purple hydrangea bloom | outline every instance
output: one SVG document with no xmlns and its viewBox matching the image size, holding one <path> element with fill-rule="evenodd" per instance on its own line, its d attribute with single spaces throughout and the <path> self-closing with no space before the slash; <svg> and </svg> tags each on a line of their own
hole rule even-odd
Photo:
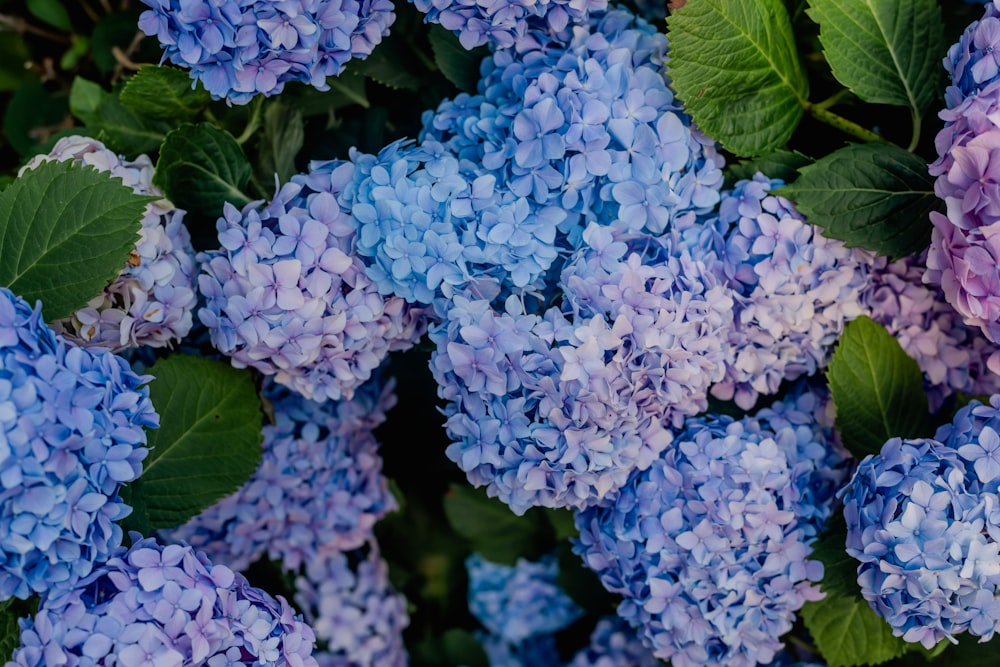
<svg viewBox="0 0 1000 667">
<path fill-rule="evenodd" d="M 712 247 L 722 256 L 725 276 L 734 293 L 734 318 L 725 379 L 713 387 L 712 394 L 723 399 L 733 399 L 746 410 L 754 405 L 759 395 L 775 394 L 782 381 L 812 374 L 825 363 L 846 322 L 862 314 L 860 294 L 868 285 L 867 268 L 870 260 L 864 251 L 845 248 L 842 242 L 824 238 L 816 227 L 808 223 L 787 199 L 769 192 L 783 183 L 758 173 L 752 180 L 739 181 L 732 191 L 723 194 L 717 217 L 684 227 L 684 233 L 692 247 Z"/>
<path fill-rule="evenodd" d="M 769 663 L 782 646 L 779 637 L 792 628 L 795 612 L 806 602 L 822 595 L 813 584 L 822 578 L 823 564 L 809 560 L 810 544 L 832 510 L 834 495 L 847 475 L 848 455 L 832 441 L 832 428 L 817 423 L 816 416 L 825 413 L 823 399 L 809 391 L 789 394 L 785 401 L 738 421 L 725 416 L 689 419 L 671 447 L 646 470 L 633 473 L 613 504 L 585 509 L 576 515 L 580 536 L 574 548 L 597 573 L 608 590 L 625 596 L 618 610 L 659 657 L 678 667 L 723 664 L 738 667 Z"/>
<path fill-rule="evenodd" d="M 886 619 L 896 635 L 929 649 L 943 639 L 967 631 L 987 642 L 1000 627 L 1000 514 L 997 509 L 1000 499 L 1000 437 L 996 429 L 997 408 L 974 402 L 957 413 L 955 422 L 940 429 L 934 439 L 889 439 L 878 455 L 865 457 L 845 493 L 844 515 L 848 524 L 847 553 L 859 560 L 858 579 L 862 593 L 874 610 Z"/>
<path fill-rule="evenodd" d="M 559 566 L 555 556 L 545 556 L 538 563 L 521 558 L 512 566 L 493 563 L 474 553 L 465 560 L 468 577 L 468 602 L 470 612 L 490 633 L 509 644 L 516 645 L 532 637 L 554 633 L 567 627 L 583 615 L 583 610 L 578 607 L 558 585 Z"/>
<path fill-rule="evenodd" d="M 409 622 L 405 598 L 393 590 L 389 582 L 387 565 L 378 552 L 375 543 L 371 541 L 366 549 L 349 553 L 332 552 L 306 564 L 305 573 L 295 579 L 295 601 L 316 633 L 318 639 L 326 644 L 326 649 L 315 653 L 320 667 L 406 667 L 407 659 L 402 633 Z"/>
<path fill-rule="evenodd" d="M 664 75 L 667 40 L 654 27 L 622 9 L 593 15 L 587 26 L 576 28 L 568 45 L 552 44 L 544 39 L 522 39 L 516 49 L 500 49 L 484 62 L 477 95 L 460 95 L 424 115 L 424 137 L 438 141 L 459 158 L 473 162 L 495 177 L 496 187 L 541 206 L 559 206 L 568 214 L 560 229 L 574 246 L 587 219 L 606 224 L 619 219 L 632 231 L 662 232 L 678 217 L 708 212 L 719 200 L 722 160 L 712 142 L 693 127 L 674 99 Z"/>
<path fill-rule="evenodd" d="M 407 349 L 420 338 L 426 325 L 420 309 L 411 307 L 399 296 L 384 297 L 366 274 L 366 265 L 356 253 L 357 227 L 346 199 L 355 175 L 352 163 L 331 162 L 314 165 L 312 172 L 292 178 L 263 209 L 257 201 L 239 211 L 228 203 L 217 225 L 221 248 L 197 255 L 201 268 L 198 284 L 206 303 L 197 315 L 211 331 L 213 344 L 238 367 L 253 367 L 307 398 L 315 400 L 350 398 L 356 388 L 368 380 L 390 351 Z"/>
<path fill-rule="evenodd" d="M 58 664 L 69 667 L 102 665 L 220 667 L 271 665 L 278 667 L 317 667 L 312 655 L 314 634 L 280 595 L 277 599 L 250 585 L 243 576 L 222 565 L 213 565 L 205 556 L 186 545 L 160 545 L 152 538 L 143 539 L 135 532 L 131 549 L 119 548 L 114 555 L 72 589 L 44 597 L 35 618 L 21 621 L 21 644 L 8 664 L 18 667 L 39 667 Z"/>
<path fill-rule="evenodd" d="M 366 58 L 381 40 L 395 19 L 391 0 L 180 0 L 141 0 L 150 8 L 140 16 L 138 26 L 147 35 L 157 37 L 164 52 L 163 59 L 190 70 L 192 78 L 200 80 L 215 99 L 225 98 L 229 103 L 244 104 L 258 94 L 269 96 L 280 93 L 288 81 L 299 81 L 328 91 L 327 77 L 339 75 L 350 58 Z"/>
<path fill-rule="evenodd" d="M 684 417 L 705 410 L 709 385 L 723 376 L 721 343 L 731 322 L 732 301 L 703 261 L 695 261 L 673 235 L 618 234 L 593 223 L 584 234 L 582 247 L 563 272 L 564 303 L 533 313 L 525 312 L 532 300 L 510 296 L 500 310 L 481 299 L 456 297 L 443 323 L 432 330 L 431 339 L 438 345 L 430 360 L 440 397 L 446 400 L 447 430 L 454 442 L 445 453 L 463 469 L 474 486 L 484 486 L 519 514 L 532 505 L 580 508 L 608 500 L 635 469 L 644 469 L 671 443 L 671 427 L 679 426 Z"/>
<path fill-rule="evenodd" d="M 590 637 L 589 645 L 577 653 L 566 667 L 658 667 L 663 665 L 644 644 L 640 641 L 635 632 L 620 616 L 609 616 L 599 620 Z"/>
<path fill-rule="evenodd" d="M 398 507 L 381 472 L 382 462 L 373 432 L 396 401 L 390 387 L 373 381 L 357 392 L 352 400 L 312 402 L 271 383 L 264 391 L 273 408 L 275 423 L 264 426 L 263 459 L 256 473 L 236 492 L 218 502 L 170 534 L 171 539 L 187 541 L 217 562 L 242 571 L 264 554 L 291 570 L 334 553 L 356 549 L 370 540 L 375 521 Z"/>
<path fill-rule="evenodd" d="M 574 24 L 585 23 L 589 14 L 604 11 L 608 5 L 607 0 L 411 0 L 418 10 L 426 14 L 425 21 L 439 24 L 459 35 L 460 42 L 467 50 L 486 44 L 496 48 L 507 48 L 517 45 L 529 32 L 544 34 L 557 41 L 566 42 L 571 36 Z"/>
<path fill-rule="evenodd" d="M 71 588 L 122 543 L 122 529 L 115 523 L 132 511 L 118 496 L 121 485 L 139 478 L 147 452 L 144 427 L 155 428 L 159 422 L 144 386 L 151 378 L 134 374 L 124 360 L 101 348 L 85 349 L 68 343 L 43 323 L 40 303 L 34 308 L 5 288 L 0 288 L 0 536 L 0 600 Z"/>
<path fill-rule="evenodd" d="M 147 205 L 134 251 L 117 278 L 83 308 L 67 318 L 53 322 L 53 330 L 78 345 L 106 347 L 115 352 L 142 345 L 155 347 L 172 346 L 189 332 L 192 326 L 192 312 L 196 302 L 194 253 L 187 229 L 183 223 L 185 213 L 163 198 Z M 45 161 L 71 161 L 109 173 L 139 194 L 163 197 L 163 192 L 152 184 L 154 165 L 147 156 L 141 155 L 133 161 L 128 161 L 109 150 L 98 140 L 80 136 L 68 136 L 59 140 L 48 154 L 35 156 L 21 170 L 33 169 Z"/>
<path fill-rule="evenodd" d="M 965 325 L 956 311 L 945 300 L 944 295 L 938 286 L 923 284 L 922 278 L 926 270 L 926 252 L 891 263 L 886 258 L 875 258 L 870 276 L 871 284 L 861 297 L 871 317 L 897 338 L 907 354 L 916 360 L 923 373 L 932 411 L 937 411 L 947 397 L 957 392 L 973 395 L 988 395 L 1000 392 L 1000 347 L 981 336 L 979 330 Z"/>
</svg>

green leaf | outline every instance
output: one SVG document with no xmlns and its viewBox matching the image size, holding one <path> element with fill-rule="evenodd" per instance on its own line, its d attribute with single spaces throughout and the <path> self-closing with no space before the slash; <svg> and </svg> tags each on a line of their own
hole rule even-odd
<svg viewBox="0 0 1000 667">
<path fill-rule="evenodd" d="M 941 56 L 946 50 L 941 12 L 936 0 L 811 0 L 807 14 L 820 25 L 819 38 L 835 78 L 865 101 L 909 107 L 917 118 L 937 96 Z"/>
<path fill-rule="evenodd" d="M 248 369 L 236 369 L 224 362 L 175 353 L 157 362 L 147 371 L 156 378 L 149 386 L 150 398 L 160 417 L 160 427 L 149 432 L 147 438 L 150 452 L 144 463 L 142 476 L 129 486 L 129 499 L 135 508 L 126 525 L 147 525 L 151 529 L 171 528 L 183 523 L 220 499 L 232 493 L 248 480 L 260 463 L 262 452 L 262 414 L 252 375 Z"/>
<path fill-rule="evenodd" d="M 596 573 L 585 565 L 580 556 L 574 553 L 568 542 L 563 542 L 557 547 L 556 552 L 559 565 L 559 573 L 557 579 L 557 584 L 574 602 L 587 611 L 596 615 L 605 615 L 613 612 L 621 598 L 612 594 L 605 589 Z"/>
<path fill-rule="evenodd" d="M 187 124 L 169 133 L 161 148 L 152 183 L 164 190 L 170 200 L 180 208 L 198 212 L 212 218 L 220 217 L 226 201 L 240 207 L 252 201 L 243 191 L 251 174 L 251 166 L 242 149 L 230 133 L 207 124 L 191 125 Z"/>
<path fill-rule="evenodd" d="M 187 72 L 174 68 L 148 65 L 141 68 L 126 84 L 121 93 L 120 100 L 123 105 L 139 115 L 159 119 L 170 119 L 189 120 L 194 117 L 211 102 L 211 97 L 200 83 L 193 87 L 194 82 Z"/>
<path fill-rule="evenodd" d="M 921 158 L 903 149 L 885 144 L 856 144 L 842 148 L 810 165 L 802 168 L 800 177 L 792 184 L 777 191 L 781 195 L 795 201 L 799 210 L 813 223 L 822 227 L 824 236 L 844 241 L 848 247 L 862 247 L 893 258 L 898 258 L 920 251 L 929 244 L 931 231 L 930 212 L 942 209 L 943 203 L 934 194 L 934 182 L 927 172 L 927 165 Z"/>
<path fill-rule="evenodd" d="M 138 195 L 108 174 L 72 163 L 50 161 L 26 172 L 0 194 L 0 283 L 33 304 L 36 299 L 42 299 L 45 318 L 49 321 L 69 316 L 95 296 L 123 269 L 138 238 L 140 223 L 146 204 L 157 198 Z"/>
<path fill-rule="evenodd" d="M 27 600 L 12 598 L 0 602 L 0 663 L 7 663 L 12 657 L 13 652 L 20 644 L 20 631 L 18 619 L 33 617 L 38 610 L 38 598 L 33 596 Z"/>
<path fill-rule="evenodd" d="M 846 552 L 847 527 L 842 512 L 837 511 L 830 519 L 826 527 L 812 545 L 813 552 L 809 558 L 823 563 L 824 575 L 820 585 L 823 592 L 830 594 L 861 599 L 860 587 L 857 582 L 857 570 L 860 563 Z"/>
<path fill-rule="evenodd" d="M 296 173 L 295 158 L 304 144 L 305 132 L 303 117 L 300 111 L 296 108 L 278 101 L 269 102 L 264 113 L 264 130 L 260 138 L 258 172 L 263 183 L 272 183 L 276 173 L 281 183 L 285 183 Z"/>
<path fill-rule="evenodd" d="M 70 112 L 85 124 L 89 124 L 96 119 L 98 110 L 104 99 L 108 95 L 99 84 L 86 79 L 78 75 L 73 81 L 70 91 L 69 104 Z"/>
<path fill-rule="evenodd" d="M 68 71 L 73 70 L 78 64 L 90 51 L 90 41 L 88 37 L 75 34 L 71 36 L 71 46 L 61 56 L 59 65 L 61 69 Z"/>
<path fill-rule="evenodd" d="M 7 106 L 4 118 L 4 133 L 11 146 L 22 156 L 27 156 L 37 152 L 40 144 L 66 124 L 68 110 L 68 98 L 63 94 L 49 92 L 39 81 L 22 86 L 16 90 Z"/>
<path fill-rule="evenodd" d="M 390 36 L 383 40 L 375 50 L 365 59 L 352 64 L 352 70 L 388 87 L 394 89 L 417 91 L 421 85 L 421 78 L 409 69 L 407 63 L 412 62 L 414 55 L 403 42 L 403 37 L 394 30 Z"/>
<path fill-rule="evenodd" d="M 781 147 L 795 131 L 809 96 L 808 80 L 798 57 L 788 13 L 781 0 L 699 0 L 688 2 L 668 18 L 670 46 L 669 72 L 675 90 L 700 129 L 720 141 L 725 148 L 739 155 L 762 155 Z"/>
<path fill-rule="evenodd" d="M 857 457 L 878 453 L 887 440 L 894 437 L 910 438 L 927 436 L 932 433 L 926 395 L 923 390 L 921 372 L 916 362 L 906 354 L 898 342 L 884 327 L 867 317 L 861 317 L 847 324 L 828 366 L 827 376 L 836 408 L 836 425 L 847 448 Z"/>
<path fill-rule="evenodd" d="M 73 29 L 68 12 L 59 0 L 27 0 L 27 8 L 30 14 L 51 26 L 63 31 L 69 32 Z"/>
<path fill-rule="evenodd" d="M 458 628 L 452 628 L 445 631 L 441 638 L 443 656 L 447 664 L 462 665 L 466 667 L 489 667 L 489 661 L 486 653 L 479 642 L 469 631 Z"/>
<path fill-rule="evenodd" d="M 490 54 L 486 46 L 467 51 L 461 44 L 455 33 L 437 24 L 431 24 L 428 35 L 437 66 L 449 81 L 462 91 L 472 93 L 476 91 L 480 76 L 480 66 L 484 58 Z"/>
<path fill-rule="evenodd" d="M 757 172 L 761 173 L 772 179 L 780 179 L 787 183 L 792 183 L 797 179 L 802 168 L 813 163 L 813 159 L 797 151 L 778 150 L 761 157 L 730 164 L 726 166 L 724 189 L 731 189 L 739 180 L 752 179 Z"/>
<path fill-rule="evenodd" d="M 551 525 L 556 539 L 561 540 L 579 537 L 579 532 L 575 524 L 575 512 L 562 508 L 545 508 L 544 512 L 548 520 Z"/>
<path fill-rule="evenodd" d="M 140 154 L 157 151 L 168 133 L 174 126 L 166 121 L 143 117 L 122 105 L 119 98 L 120 89 L 114 93 L 105 95 L 88 124 L 90 128 L 96 131 L 99 139 L 111 149 L 133 159 Z"/>
<path fill-rule="evenodd" d="M 547 521 L 543 513 L 536 508 L 529 509 L 523 516 L 517 516 L 501 501 L 487 497 L 485 491 L 453 483 L 444 499 L 445 514 L 454 531 L 466 539 L 474 550 L 490 561 L 512 565 L 520 557 L 537 560 L 552 542 Z"/>
<path fill-rule="evenodd" d="M 882 663 L 902 655 L 909 648 L 901 638 L 893 636 L 890 626 L 870 608 L 863 599 L 828 594 L 823 600 L 806 602 L 801 611 L 801 615 L 817 647 L 829 667 L 852 667 L 856 665 L 873 665 Z"/>
</svg>

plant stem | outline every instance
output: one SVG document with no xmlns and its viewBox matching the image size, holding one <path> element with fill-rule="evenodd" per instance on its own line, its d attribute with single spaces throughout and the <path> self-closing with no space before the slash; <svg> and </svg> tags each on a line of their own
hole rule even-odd
<svg viewBox="0 0 1000 667">
<path fill-rule="evenodd" d="M 911 110 L 912 126 L 912 131 L 911 140 L 907 148 L 908 151 L 913 152 L 917 147 L 921 135 L 922 123 L 922 118 L 915 110 Z"/>
<path fill-rule="evenodd" d="M 840 102 L 845 97 L 850 94 L 850 89 L 844 88 L 822 101 L 814 104 L 813 107 L 822 110 L 826 110 Z"/>
<path fill-rule="evenodd" d="M 263 97 L 257 97 L 252 103 L 251 115 L 247 125 L 239 137 L 236 138 L 237 143 L 241 145 L 245 144 L 252 136 L 260 126 L 260 119 Z"/>
<path fill-rule="evenodd" d="M 871 142 L 892 143 L 883 137 L 839 115 L 829 111 L 821 106 L 807 103 L 804 110 L 817 120 L 838 129 L 847 134 L 866 142 Z"/>
</svg>

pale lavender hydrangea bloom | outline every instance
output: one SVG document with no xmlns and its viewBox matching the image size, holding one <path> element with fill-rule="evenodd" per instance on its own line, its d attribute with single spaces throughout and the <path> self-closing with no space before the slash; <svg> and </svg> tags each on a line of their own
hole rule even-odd
<svg viewBox="0 0 1000 667">
<path fill-rule="evenodd" d="M 75 346 L 52 332 L 42 319 L 40 302 L 34 309 L 5 288 L 0 288 L 0 536 L 0 601 L 71 588 L 122 543 L 122 530 L 116 523 L 132 511 L 118 496 L 121 485 L 138 479 L 147 453 L 145 428 L 157 427 L 159 421 L 143 385 L 152 378 L 134 374 L 124 360 L 101 348 L 88 349 Z"/>
<path fill-rule="evenodd" d="M 581 535 L 574 547 L 608 590 L 625 597 L 618 610 L 659 657 L 678 667 L 721 664 L 740 667 L 769 663 L 782 646 L 779 637 L 791 629 L 796 611 L 807 601 L 822 596 L 815 585 L 823 575 L 822 563 L 808 560 L 811 542 L 831 513 L 835 493 L 846 477 L 849 457 L 833 440 L 832 429 L 816 422 L 816 415 L 825 413 L 822 397 L 808 391 L 794 392 L 775 406 L 738 421 L 726 416 L 689 419 L 671 447 L 645 471 L 634 472 L 613 503 L 578 512 L 576 523 Z"/>
<path fill-rule="evenodd" d="M 388 578 L 388 569 L 373 540 L 363 550 L 347 553 L 331 552 L 306 564 L 304 572 L 295 579 L 295 602 L 303 611 L 306 619 L 314 629 L 321 644 L 325 642 L 327 648 L 315 654 L 320 667 L 405 667 L 408 661 L 402 634 L 409 622 L 405 597 L 393 591 Z"/>
<path fill-rule="evenodd" d="M 44 597 L 35 618 L 21 621 L 21 644 L 8 664 L 17 667 L 122 665 L 132 667 L 225 667 L 271 665 L 278 667 L 317 667 L 312 655 L 314 634 L 281 596 L 276 599 L 249 584 L 243 576 L 222 565 L 212 564 L 205 556 L 186 545 L 161 546 L 152 538 L 143 539 L 135 532 L 131 549 L 121 548 L 73 589 Z"/>
<path fill-rule="evenodd" d="M 189 234 L 183 223 L 185 212 L 163 198 L 146 205 L 134 252 L 116 279 L 84 307 L 69 317 L 52 323 L 54 330 L 78 345 L 106 347 L 115 352 L 142 345 L 156 347 L 173 346 L 190 331 L 196 299 L 194 285 L 195 263 Z M 59 140 L 48 154 L 35 156 L 21 170 L 33 169 L 45 161 L 72 161 L 108 173 L 139 194 L 163 197 L 163 192 L 152 184 L 154 165 L 147 156 L 141 155 L 131 162 L 109 150 L 100 141 L 84 136 L 68 136 Z"/>
<path fill-rule="evenodd" d="M 197 255 L 201 270 L 198 283 L 206 302 L 197 315 L 211 332 L 213 344 L 238 367 L 253 367 L 311 400 L 350 398 L 356 388 L 368 380 L 390 351 L 408 349 L 420 338 L 426 325 L 420 309 L 411 307 L 399 296 L 380 296 L 377 286 L 366 275 L 366 265 L 356 252 L 357 226 L 346 199 L 354 174 L 353 164 L 334 162 L 314 165 L 312 172 L 292 178 L 265 208 L 255 201 L 240 211 L 228 204 L 217 226 L 221 248 Z"/>
<path fill-rule="evenodd" d="M 659 667 L 663 664 L 653 655 L 652 651 L 641 642 L 636 633 L 621 617 L 615 615 L 600 619 L 591 634 L 589 645 L 578 652 L 566 667 Z"/>
<path fill-rule="evenodd" d="M 157 37 L 164 52 L 163 59 L 190 70 L 192 78 L 200 80 L 215 99 L 225 98 L 229 103 L 244 104 L 258 94 L 269 96 L 280 93 L 288 81 L 300 81 L 321 90 L 328 90 L 327 77 L 339 75 L 350 58 L 365 58 L 382 39 L 395 19 L 393 3 L 386 0 L 141 0 L 150 8 L 140 16 L 138 27 L 147 35 Z"/>
<path fill-rule="evenodd" d="M 924 375 L 925 384 L 932 411 L 937 411 L 946 398 L 957 392 L 969 395 L 988 395 L 1000 392 L 1000 347 L 981 336 L 978 329 L 967 326 L 945 298 L 939 287 L 921 282 L 925 272 L 926 251 L 918 255 L 891 262 L 884 258 L 875 258 L 870 277 L 872 282 L 861 298 L 871 317 L 896 337 L 907 354 L 916 360 Z"/>
<path fill-rule="evenodd" d="M 460 42 L 467 49 L 488 45 L 495 48 L 508 48 L 517 45 L 530 31 L 547 35 L 557 41 L 565 42 L 571 37 L 573 25 L 585 22 L 589 14 L 604 11 L 608 5 L 607 0 L 411 0 L 418 10 L 426 14 L 425 21 L 439 24 L 459 35 Z"/>
<path fill-rule="evenodd" d="M 359 548 L 371 539 L 374 523 L 397 506 L 382 473 L 382 462 L 373 430 L 385 420 L 385 412 L 396 402 L 390 386 L 373 381 L 357 392 L 353 399 L 320 403 L 309 401 L 272 383 L 264 390 L 273 407 L 275 423 L 263 426 L 264 456 L 258 469 L 241 488 L 170 533 L 170 539 L 189 542 L 214 560 L 241 571 L 265 554 L 290 570 L 332 554 Z"/>
</svg>

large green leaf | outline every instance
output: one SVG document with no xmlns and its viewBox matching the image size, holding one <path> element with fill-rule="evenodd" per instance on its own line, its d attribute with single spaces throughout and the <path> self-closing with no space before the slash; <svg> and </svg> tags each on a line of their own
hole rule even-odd
<svg viewBox="0 0 1000 667">
<path fill-rule="evenodd" d="M 156 198 L 140 196 L 107 173 L 67 162 L 46 162 L 28 171 L 0 194 L 0 283 L 31 302 L 42 299 L 45 318 L 49 321 L 69 316 L 98 294 L 124 267 L 136 243 L 145 206 Z"/>
<path fill-rule="evenodd" d="M 520 557 L 531 559 L 539 558 L 552 544 L 551 529 L 543 513 L 537 508 L 532 508 L 522 516 L 517 516 L 501 501 L 488 497 L 484 491 L 466 486 L 453 484 L 444 500 L 445 513 L 452 528 L 469 542 L 471 547 L 485 558 L 497 563 L 512 564 Z"/>
<path fill-rule="evenodd" d="M 168 134 L 161 148 L 153 180 L 178 207 L 198 212 L 212 218 L 221 216 L 225 201 L 240 207 L 251 200 L 243 191 L 251 174 L 251 166 L 242 149 L 230 133 L 208 124 L 191 125 L 186 124 Z"/>
<path fill-rule="evenodd" d="M 941 68 L 941 57 L 945 53 L 944 28 L 937 0 L 811 0 L 807 14 L 821 26 L 819 38 L 827 60 L 836 79 L 867 102 L 908 106 L 917 117 L 926 109 L 939 93 L 937 81 Z"/>
<path fill-rule="evenodd" d="M 807 602 L 801 610 L 801 615 L 816 645 L 829 667 L 852 667 L 858 665 L 876 665 L 900 656 L 907 651 L 908 645 L 900 638 L 893 636 L 890 626 L 870 608 L 867 602 L 860 598 L 828 594 L 823 600 Z"/>
<path fill-rule="evenodd" d="M 148 433 L 149 456 L 145 459 L 141 477 L 127 487 L 126 501 L 134 507 L 133 515 L 127 519 L 126 526 L 142 530 L 176 527 L 235 490 L 249 479 L 260 463 L 262 452 L 262 414 L 251 371 L 235 369 L 226 363 L 193 356 L 176 354 L 157 361 L 148 371 L 156 379 L 149 384 L 150 398 L 160 417 L 160 427 Z"/>
<path fill-rule="evenodd" d="M 120 98 L 121 88 L 102 97 L 96 110 L 87 122 L 88 127 L 96 132 L 99 139 L 105 143 L 109 148 L 130 158 L 157 150 L 174 124 L 166 121 L 143 116 L 122 105 Z"/>
<path fill-rule="evenodd" d="M 893 437 L 925 437 L 933 432 L 930 423 L 927 398 L 922 386 L 922 374 L 916 362 L 907 355 L 898 342 L 885 328 L 867 317 L 861 317 L 846 326 L 833 354 L 826 373 L 836 408 L 836 425 L 847 448 L 857 457 L 878 453 L 886 441 Z"/>
<path fill-rule="evenodd" d="M 281 183 L 287 182 L 296 171 L 295 159 L 304 144 L 305 132 L 303 116 L 297 107 L 277 101 L 269 102 L 264 113 L 264 128 L 259 140 L 258 172 L 262 183 L 272 183 L 276 175 Z"/>
<path fill-rule="evenodd" d="M 797 151 L 778 150 L 760 157 L 741 161 L 727 165 L 725 171 L 725 182 L 723 187 L 727 189 L 732 188 L 736 182 L 746 179 L 752 179 L 758 171 L 771 179 L 780 179 L 787 183 L 791 183 L 797 179 L 802 168 L 814 162 L 811 158 Z"/>
<path fill-rule="evenodd" d="M 931 231 L 930 212 L 943 208 L 943 203 L 934 194 L 933 179 L 928 175 L 926 163 L 916 155 L 897 147 L 885 144 L 854 144 L 841 149 L 801 169 L 801 176 L 790 185 L 780 189 L 778 193 L 794 201 L 810 223 L 823 227 L 823 236 L 844 241 L 848 247 L 862 247 L 893 258 L 898 258 L 920 251 L 929 244 Z"/>
<path fill-rule="evenodd" d="M 160 119 L 190 120 L 211 102 L 211 97 L 199 82 L 196 86 L 187 72 L 173 68 L 149 65 L 141 68 L 127 83 L 121 93 L 120 100 L 123 105 L 141 116 Z"/>
<path fill-rule="evenodd" d="M 429 30 L 428 36 L 433 51 L 436 64 L 446 78 L 462 91 L 475 93 L 480 77 L 480 66 L 484 58 L 489 55 L 489 50 L 485 46 L 470 50 L 464 49 L 455 33 L 437 24 L 432 24 Z"/>
<path fill-rule="evenodd" d="M 809 94 L 808 81 L 798 57 L 788 13 L 781 0 L 699 0 L 688 2 L 668 18 L 668 31 L 671 45 L 669 71 L 673 86 L 697 125 L 710 136 L 720 141 L 725 148 L 739 155 L 761 155 L 781 147 L 793 133 L 802 116 Z"/>
</svg>

